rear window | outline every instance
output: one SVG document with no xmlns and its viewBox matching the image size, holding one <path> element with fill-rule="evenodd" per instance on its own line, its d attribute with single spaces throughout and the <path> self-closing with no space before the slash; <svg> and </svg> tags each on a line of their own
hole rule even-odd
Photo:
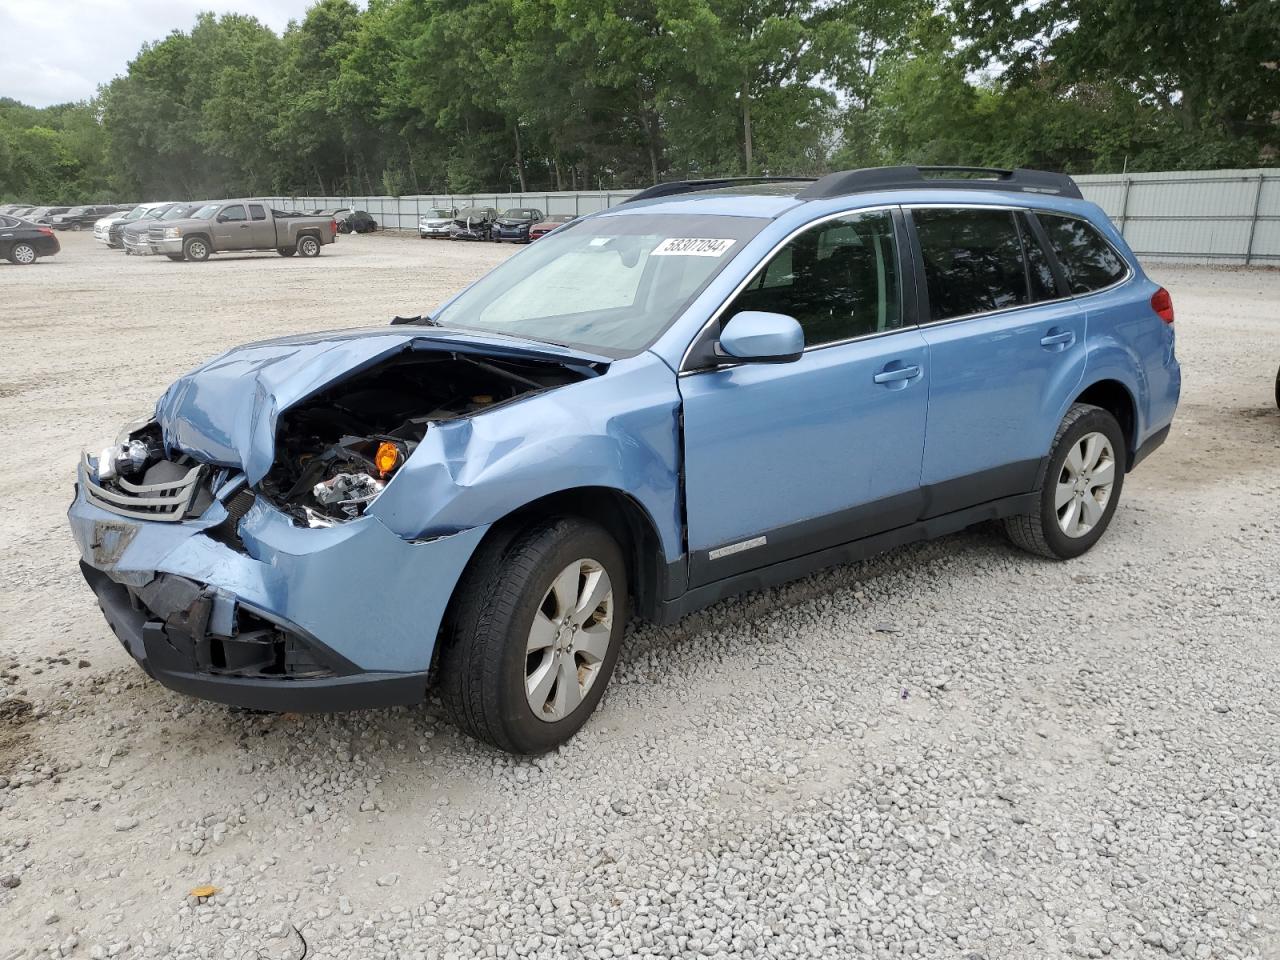
<svg viewBox="0 0 1280 960">
<path fill-rule="evenodd" d="M 912 213 L 922 251 L 932 320 L 937 321 L 1013 307 L 1030 302 L 1027 271 L 1024 261 L 1019 231 L 1012 211 L 983 209 L 914 209 Z"/>
<path fill-rule="evenodd" d="M 1126 263 L 1090 223 L 1078 218 L 1041 212 L 1037 216 L 1066 275 L 1070 291 L 1074 294 L 1086 293 L 1112 285 L 1124 277 L 1127 271 Z"/>
<path fill-rule="evenodd" d="M 250 204 L 249 209 L 252 220 L 257 221 L 262 221 L 266 219 L 265 207 L 255 204 Z"/>
</svg>

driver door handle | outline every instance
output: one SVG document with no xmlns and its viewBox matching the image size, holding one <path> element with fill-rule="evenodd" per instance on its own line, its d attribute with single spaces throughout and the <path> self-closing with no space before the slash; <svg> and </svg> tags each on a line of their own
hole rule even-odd
<svg viewBox="0 0 1280 960">
<path fill-rule="evenodd" d="M 874 375 L 873 379 L 876 384 L 884 384 L 913 379 L 921 374 L 921 368 L 917 365 L 909 365 L 891 369 L 884 369 Z"/>
</svg>

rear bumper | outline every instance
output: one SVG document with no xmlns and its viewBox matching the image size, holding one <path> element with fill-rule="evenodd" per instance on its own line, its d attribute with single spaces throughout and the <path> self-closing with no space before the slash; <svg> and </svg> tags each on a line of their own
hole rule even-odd
<svg viewBox="0 0 1280 960">
<path fill-rule="evenodd" d="M 264 710 L 324 712 L 422 701 L 440 625 L 456 584 L 487 527 L 475 528 L 424 542 L 406 542 L 370 516 L 328 528 L 303 528 L 259 498 L 238 523 L 229 522 L 227 508 L 216 499 L 198 519 L 171 522 L 137 519 L 106 511 L 87 499 L 81 483 L 67 516 L 81 555 L 81 569 L 115 635 L 147 674 L 171 689 L 215 701 Z"/>
</svg>

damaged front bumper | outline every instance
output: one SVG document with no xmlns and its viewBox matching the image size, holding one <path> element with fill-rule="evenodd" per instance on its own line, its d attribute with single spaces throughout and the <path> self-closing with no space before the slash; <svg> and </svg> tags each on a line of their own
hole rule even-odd
<svg viewBox="0 0 1280 960">
<path fill-rule="evenodd" d="M 68 516 L 81 556 L 81 569 L 114 633 L 149 675 L 173 690 L 219 702 L 272 711 L 322 712 L 420 702 L 424 697 L 437 634 L 453 589 L 487 527 L 479 527 L 422 542 L 405 541 L 369 515 L 329 528 L 303 528 L 243 486 L 211 504 L 199 518 L 172 522 L 131 518 L 102 508 L 87 496 L 84 471 Z"/>
</svg>

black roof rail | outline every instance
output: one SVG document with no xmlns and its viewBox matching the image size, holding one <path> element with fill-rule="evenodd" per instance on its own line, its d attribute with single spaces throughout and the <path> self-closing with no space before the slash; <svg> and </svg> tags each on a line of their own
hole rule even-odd
<svg viewBox="0 0 1280 960">
<path fill-rule="evenodd" d="M 816 178 L 793 176 L 761 176 L 757 177 L 734 177 L 668 182 L 654 185 L 628 198 L 624 203 L 655 199 L 683 194 L 749 184 L 783 182 L 802 182 L 815 183 Z"/>
<path fill-rule="evenodd" d="M 967 166 L 899 166 L 853 170 L 834 173 L 822 178 L 797 194 L 797 199 L 818 199 L 879 190 L 918 188 L 979 189 L 1048 194 L 1079 199 L 1083 198 L 1078 186 L 1071 177 L 1065 174 L 1021 168 L 1010 169 Z"/>
</svg>

